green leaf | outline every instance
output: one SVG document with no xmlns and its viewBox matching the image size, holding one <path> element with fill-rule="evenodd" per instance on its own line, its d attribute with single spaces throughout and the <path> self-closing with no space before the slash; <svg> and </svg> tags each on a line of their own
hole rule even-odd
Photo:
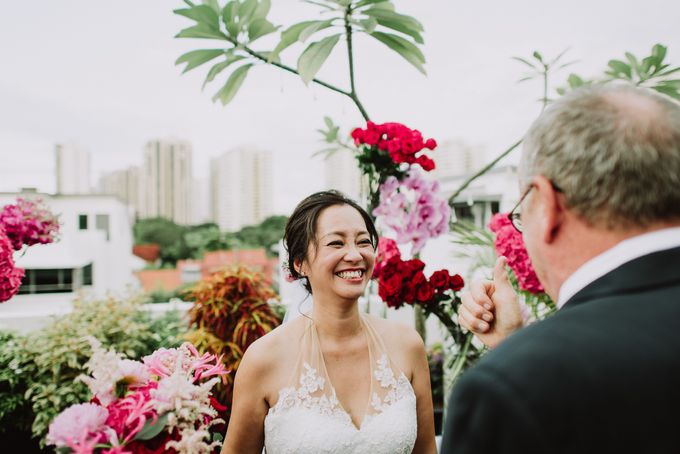
<svg viewBox="0 0 680 454">
<path fill-rule="evenodd" d="M 394 11 L 395 10 L 395 6 L 390 2 L 392 1 L 384 1 L 380 2 L 372 2 L 367 4 L 372 4 L 371 9 L 381 9 L 390 11 Z M 359 7 L 357 6 L 356 5 L 355 9 Z"/>
<path fill-rule="evenodd" d="M 298 41 L 303 43 L 311 36 L 315 33 L 321 30 L 324 30 L 333 25 L 333 19 L 322 21 L 316 21 L 315 23 L 311 24 L 303 29 L 298 37 Z"/>
<path fill-rule="evenodd" d="M 214 29 L 219 29 L 219 16 L 213 8 L 207 5 L 198 5 L 191 8 L 174 10 L 174 14 L 182 15 L 195 21 L 199 24 L 203 24 Z"/>
<path fill-rule="evenodd" d="M 281 39 L 279 43 L 272 52 L 270 59 L 276 58 L 282 51 L 293 44 L 298 41 L 301 32 L 306 28 L 312 24 L 326 21 L 319 21 L 314 20 L 310 21 L 304 21 L 293 25 L 284 30 L 281 35 Z"/>
<path fill-rule="evenodd" d="M 219 5 L 217 0 L 203 0 L 203 4 L 204 4 L 212 8 L 218 16 L 221 12 L 221 9 Z"/>
<path fill-rule="evenodd" d="M 651 88 L 657 91 L 673 98 L 677 100 L 680 100 L 680 92 L 678 92 L 678 90 L 674 88 L 669 86 L 664 86 L 658 85 Z"/>
<path fill-rule="evenodd" d="M 521 57 L 512 56 L 511 58 L 520 62 L 532 68 L 537 69 L 538 69 L 533 63 Z"/>
<path fill-rule="evenodd" d="M 179 38 L 191 38 L 210 39 L 214 39 L 227 40 L 227 37 L 221 32 L 208 27 L 203 24 L 198 24 L 198 25 L 183 29 L 174 37 Z"/>
<path fill-rule="evenodd" d="M 640 65 L 637 60 L 637 59 L 633 54 L 629 52 L 625 52 L 626 57 L 630 63 L 630 65 L 634 70 L 637 74 L 640 74 Z"/>
<path fill-rule="evenodd" d="M 616 77 L 616 75 L 621 74 L 625 75 L 627 79 L 631 79 L 632 75 L 631 71 L 631 67 L 627 64 L 619 60 L 609 60 L 608 65 L 612 70 L 611 74 Z"/>
<path fill-rule="evenodd" d="M 377 23 L 385 27 L 402 33 L 411 36 L 414 40 L 416 42 L 420 44 L 424 43 L 422 36 L 419 32 L 403 22 L 386 19 L 376 19 Z"/>
<path fill-rule="evenodd" d="M 217 101 L 219 99 L 223 105 L 228 104 L 234 97 L 243 83 L 252 64 L 246 64 L 236 69 L 230 76 L 222 89 L 213 96 L 213 101 Z"/>
<path fill-rule="evenodd" d="M 163 430 L 167 423 L 168 417 L 168 413 L 167 413 L 157 418 L 155 422 L 152 420 L 147 420 L 141 431 L 137 433 L 133 440 L 149 440 L 153 438 L 157 435 Z"/>
<path fill-rule="evenodd" d="M 182 55 L 175 61 L 175 66 L 184 63 L 188 63 L 182 72 L 185 73 L 225 53 L 223 49 L 202 49 L 188 52 Z"/>
<path fill-rule="evenodd" d="M 585 83 L 583 79 L 579 76 L 573 73 L 571 74 L 570 74 L 567 80 L 568 83 L 570 88 L 575 88 L 583 86 Z"/>
<path fill-rule="evenodd" d="M 667 48 L 661 44 L 657 44 L 653 46 L 652 52 L 652 56 L 656 57 L 659 63 L 663 62 L 667 52 Z"/>
<path fill-rule="evenodd" d="M 386 2 L 390 0 L 362 0 L 355 4 L 354 9 L 356 9 L 360 8 L 364 6 L 371 5 L 378 3 Z"/>
<path fill-rule="evenodd" d="M 387 9 L 373 7 L 363 11 L 363 13 L 378 20 L 379 24 L 381 20 L 383 20 L 388 22 L 401 24 L 401 26 L 416 32 L 422 32 L 424 29 L 421 23 L 412 17 L 394 12 Z"/>
<path fill-rule="evenodd" d="M 239 29 L 238 25 L 237 18 L 239 14 L 239 4 L 238 0 L 232 0 L 226 4 L 222 11 L 222 20 L 228 32 L 232 37 L 236 37 L 239 33 Z"/>
<path fill-rule="evenodd" d="M 312 80 L 328 57 L 340 38 L 341 34 L 336 34 L 327 37 L 317 42 L 310 44 L 300 56 L 297 65 L 298 72 L 304 83 L 307 84 Z"/>
<path fill-rule="evenodd" d="M 270 10 L 271 6 L 271 1 L 269 0 L 261 0 L 258 4 L 255 11 L 253 15 L 253 18 L 266 18 Z"/>
<path fill-rule="evenodd" d="M 248 30 L 249 41 L 252 42 L 261 37 L 274 32 L 279 28 L 264 18 L 256 18 L 251 21 L 249 25 Z"/>
<path fill-rule="evenodd" d="M 258 4 L 258 0 L 245 0 L 239 7 L 239 23 L 241 27 L 247 26 L 256 10 Z"/>
<path fill-rule="evenodd" d="M 216 77 L 219 73 L 232 64 L 238 61 L 245 59 L 246 57 L 238 55 L 230 55 L 226 60 L 215 64 L 209 71 L 204 82 L 203 88 Z"/>
<path fill-rule="evenodd" d="M 425 59 L 422 53 L 414 44 L 399 36 L 391 34 L 379 32 L 375 32 L 369 35 L 372 36 L 398 53 L 421 72 L 426 74 L 423 64 L 425 63 Z"/>
<path fill-rule="evenodd" d="M 59 447 L 55 449 L 55 452 L 58 454 L 70 454 L 72 451 L 72 449 L 67 446 L 62 446 L 64 447 Z"/>
<path fill-rule="evenodd" d="M 680 71 L 680 67 L 677 67 L 675 68 L 660 72 L 661 73 L 656 74 L 656 77 L 662 77 L 667 76 L 676 72 Z"/>
<path fill-rule="evenodd" d="M 542 56 L 538 51 L 534 51 L 532 55 L 538 61 L 543 64 L 543 60 Z"/>
<path fill-rule="evenodd" d="M 358 21 L 358 23 L 365 32 L 370 34 L 374 31 L 378 24 L 377 20 L 373 18 L 369 18 L 367 19 L 363 19 Z"/>
</svg>

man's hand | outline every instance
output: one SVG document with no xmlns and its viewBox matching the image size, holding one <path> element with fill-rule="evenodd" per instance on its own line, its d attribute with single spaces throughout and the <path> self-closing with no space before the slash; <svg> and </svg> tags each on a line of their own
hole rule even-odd
<svg viewBox="0 0 680 454">
<path fill-rule="evenodd" d="M 494 348 L 508 336 L 523 326 L 523 322 L 517 295 L 508 279 L 505 267 L 506 261 L 505 257 L 499 257 L 495 265 L 493 276 L 493 281 L 475 281 L 471 284 L 469 292 L 465 292 L 462 296 L 462 303 L 459 308 L 458 315 L 459 323 L 464 327 L 473 332 L 487 347 Z"/>
</svg>

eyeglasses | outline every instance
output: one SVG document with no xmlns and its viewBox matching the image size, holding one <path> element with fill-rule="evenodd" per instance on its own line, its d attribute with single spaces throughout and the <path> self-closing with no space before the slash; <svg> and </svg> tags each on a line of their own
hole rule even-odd
<svg viewBox="0 0 680 454">
<path fill-rule="evenodd" d="M 521 204 L 526 197 L 534 186 L 532 183 L 525 191 L 513 209 L 507 214 L 508 218 L 515 229 L 521 234 L 523 230 L 522 226 L 521 213 L 519 210 Z M 560 193 L 564 192 L 560 188 L 551 181 L 551 185 L 556 192 Z"/>
<path fill-rule="evenodd" d="M 534 186 L 532 183 L 525 191 L 517 203 L 507 216 L 509 220 L 515 229 L 520 233 L 522 233 L 522 228 L 521 213 L 519 212 L 519 208 L 521 204 L 526 197 Z"/>
</svg>

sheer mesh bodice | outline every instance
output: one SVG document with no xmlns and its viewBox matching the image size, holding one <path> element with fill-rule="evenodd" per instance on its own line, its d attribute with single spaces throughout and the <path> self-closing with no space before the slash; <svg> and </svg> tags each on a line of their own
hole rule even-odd
<svg viewBox="0 0 680 454">
<path fill-rule="evenodd" d="M 369 398 L 365 415 L 358 429 L 336 397 L 335 390 L 328 376 L 314 323 L 308 319 L 301 341 L 300 352 L 289 383 L 280 390 L 277 402 L 269 411 L 264 421 L 265 435 L 265 450 L 267 454 L 282 454 L 295 453 L 302 454 L 333 453 L 384 454 L 410 453 L 415 443 L 417 426 L 415 394 L 407 377 L 392 364 L 382 341 L 373 327 L 369 318 L 361 315 L 362 325 L 368 342 L 371 379 Z"/>
</svg>

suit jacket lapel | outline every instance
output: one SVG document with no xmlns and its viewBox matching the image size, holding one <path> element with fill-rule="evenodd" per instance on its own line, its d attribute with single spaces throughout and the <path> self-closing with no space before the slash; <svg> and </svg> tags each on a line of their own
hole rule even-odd
<svg viewBox="0 0 680 454">
<path fill-rule="evenodd" d="M 652 253 L 635 259 L 624 264 L 586 286 L 565 303 L 564 308 L 575 306 L 584 302 L 606 296 L 636 292 L 680 283 L 680 247 Z"/>
</svg>

